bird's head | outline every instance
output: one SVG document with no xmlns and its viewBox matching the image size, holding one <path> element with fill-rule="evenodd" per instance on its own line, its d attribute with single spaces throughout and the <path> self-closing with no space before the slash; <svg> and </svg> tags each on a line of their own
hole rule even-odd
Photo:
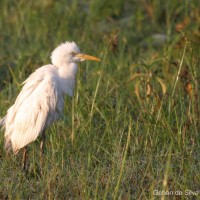
<svg viewBox="0 0 200 200">
<path fill-rule="evenodd" d="M 81 53 L 79 48 L 75 42 L 66 42 L 61 44 L 52 52 L 51 59 L 54 66 L 60 67 L 66 64 L 78 62 L 86 60 L 91 60 L 100 61 L 100 59 L 96 58 L 96 57 Z"/>
</svg>

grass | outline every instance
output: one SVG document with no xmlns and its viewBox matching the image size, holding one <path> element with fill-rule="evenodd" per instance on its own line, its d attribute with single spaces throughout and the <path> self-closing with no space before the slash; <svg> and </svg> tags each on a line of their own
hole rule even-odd
<svg viewBox="0 0 200 200">
<path fill-rule="evenodd" d="M 3 117 L 21 89 L 20 85 L 28 76 L 32 72 L 40 66 L 49 63 L 50 52 L 61 42 L 75 40 L 83 52 L 102 58 L 102 63 L 87 62 L 81 63 L 77 77 L 77 85 L 74 98 L 66 97 L 65 117 L 48 129 L 45 147 L 43 175 L 40 174 L 39 149 L 40 138 L 29 146 L 29 157 L 27 174 L 21 168 L 22 152 L 15 156 L 6 154 L 3 148 L 4 140 L 2 130 L 0 137 L 0 199 L 177 199 L 200 199 L 200 177 L 199 170 L 200 164 L 199 85 L 200 69 L 199 71 L 200 35 L 199 29 L 200 21 L 198 1 L 158 1 L 126 1 L 118 0 L 113 5 L 107 1 L 98 0 L 92 1 L 55 1 L 51 0 L 39 1 L 28 1 L 0 0 L 0 38 L 1 42 L 0 51 L 0 116 Z M 163 192 L 171 192 L 170 197 Z"/>
</svg>

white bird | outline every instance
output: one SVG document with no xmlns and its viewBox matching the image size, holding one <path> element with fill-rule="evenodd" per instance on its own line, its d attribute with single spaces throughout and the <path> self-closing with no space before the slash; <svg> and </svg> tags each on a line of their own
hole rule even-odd
<svg viewBox="0 0 200 200">
<path fill-rule="evenodd" d="M 2 125 L 5 130 L 5 150 L 9 153 L 11 149 L 16 155 L 19 150 L 36 140 L 39 135 L 45 136 L 44 132 L 47 127 L 57 120 L 62 115 L 64 106 L 64 99 L 65 93 L 72 97 L 75 84 L 75 78 L 78 67 L 77 62 L 89 60 L 101 61 L 98 58 L 88 55 L 80 53 L 80 49 L 75 42 L 65 42 L 60 45 L 52 52 L 51 57 L 52 64 L 49 64 L 41 67 L 29 76 L 22 84 L 24 85 L 15 102 L 9 109 L 5 117 L 0 121 L 0 125 Z M 42 140 L 41 147 L 44 145 Z"/>
</svg>

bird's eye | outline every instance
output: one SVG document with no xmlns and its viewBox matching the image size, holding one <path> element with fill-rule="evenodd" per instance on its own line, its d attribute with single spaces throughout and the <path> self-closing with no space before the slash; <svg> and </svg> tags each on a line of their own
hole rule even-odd
<svg viewBox="0 0 200 200">
<path fill-rule="evenodd" d="M 71 55 L 74 56 L 78 53 L 75 52 L 72 52 Z"/>
</svg>

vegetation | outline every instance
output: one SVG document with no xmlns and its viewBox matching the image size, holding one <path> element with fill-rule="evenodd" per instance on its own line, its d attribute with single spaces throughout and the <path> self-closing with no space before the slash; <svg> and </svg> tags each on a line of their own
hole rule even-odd
<svg viewBox="0 0 200 200">
<path fill-rule="evenodd" d="M 0 0 L 0 11 L 0 117 L 4 116 L 21 89 L 21 84 L 34 70 L 43 65 L 50 63 L 50 53 L 59 44 L 65 41 L 76 41 L 83 52 L 102 58 L 102 63 L 87 62 L 81 63 L 79 68 L 76 91 L 73 99 L 66 97 L 65 117 L 48 129 L 44 157 L 44 165 L 40 167 L 39 152 L 39 139 L 29 146 L 28 171 L 23 171 L 21 167 L 22 152 L 16 156 L 6 154 L 3 148 L 4 144 L 3 130 L 0 134 L 0 199 L 161 199 L 196 199 L 200 198 L 200 122 L 199 94 L 200 60 L 200 1 L 176 0 L 172 1 L 148 0 L 136 1 L 132 0 L 126 1 L 120 0 L 113 1 L 97 0 L 89 1 L 83 0 L 63 1 L 45 0 L 41 1 L 11 0 Z"/>
</svg>

